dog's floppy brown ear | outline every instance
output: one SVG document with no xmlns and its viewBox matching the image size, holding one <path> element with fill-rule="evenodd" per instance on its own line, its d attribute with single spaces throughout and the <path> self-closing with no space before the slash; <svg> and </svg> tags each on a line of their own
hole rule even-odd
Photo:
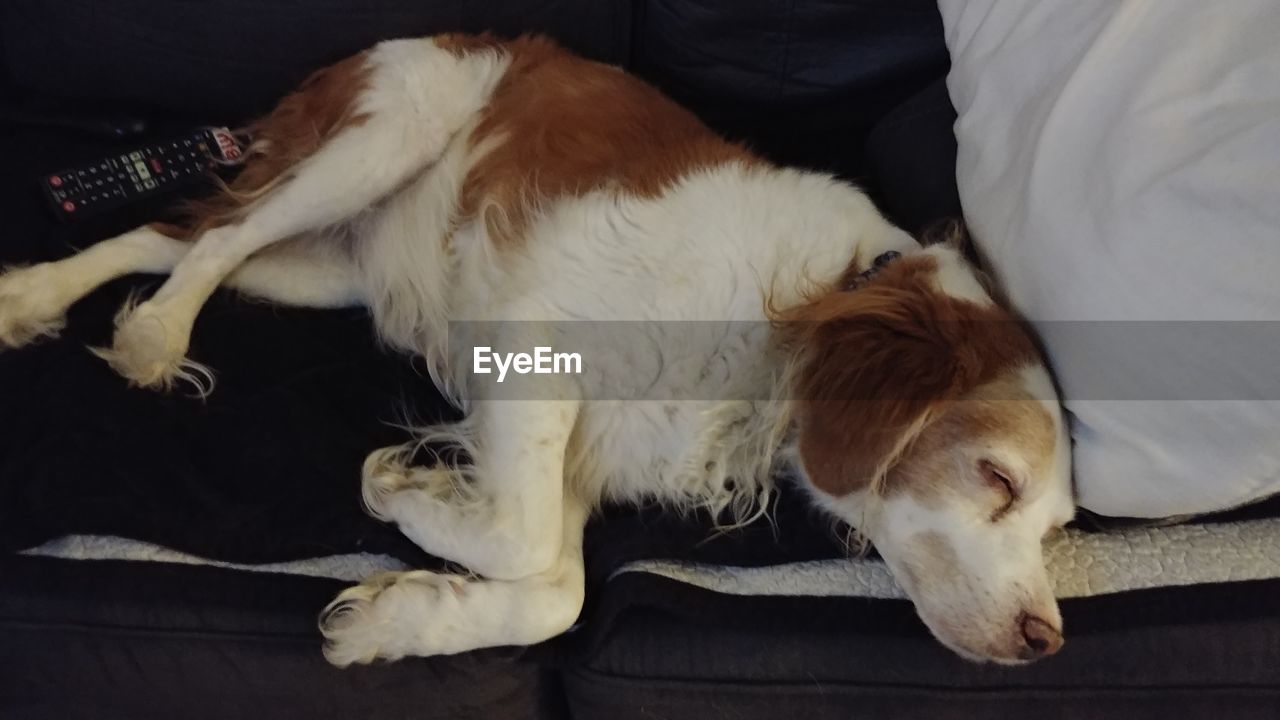
<svg viewBox="0 0 1280 720">
<path fill-rule="evenodd" d="M 965 344 L 958 341 L 953 303 L 929 286 L 929 276 L 935 266 L 930 258 L 904 259 L 883 270 L 873 283 L 856 291 L 826 293 L 788 316 L 799 339 L 800 364 L 795 382 L 800 459 L 813 485 L 836 497 L 869 487 L 878 489 L 891 465 L 923 429 L 936 405 L 954 396 L 969 382 Z"/>
</svg>

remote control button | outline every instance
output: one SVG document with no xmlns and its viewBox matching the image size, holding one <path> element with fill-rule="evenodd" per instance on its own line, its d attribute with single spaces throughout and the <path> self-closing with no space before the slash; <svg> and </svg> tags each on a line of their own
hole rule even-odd
<svg viewBox="0 0 1280 720">
<path fill-rule="evenodd" d="M 62 203 L 62 209 L 67 212 L 73 212 L 76 208 L 75 203 L 69 200 Z"/>
<path fill-rule="evenodd" d="M 57 175 L 49 177 L 49 184 L 54 187 L 60 187 L 63 185 L 63 181 L 61 177 Z"/>
</svg>

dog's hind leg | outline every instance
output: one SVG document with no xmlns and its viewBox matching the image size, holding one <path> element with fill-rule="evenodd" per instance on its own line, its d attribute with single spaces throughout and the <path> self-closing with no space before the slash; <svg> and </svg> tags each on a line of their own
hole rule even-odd
<svg viewBox="0 0 1280 720">
<path fill-rule="evenodd" d="M 459 425 L 445 426 L 423 439 L 456 442 L 473 457 L 470 466 L 409 467 L 407 448 L 388 448 L 371 454 L 363 467 L 363 495 L 366 508 L 376 517 L 396 522 L 402 532 L 430 554 L 457 562 L 480 575 L 493 579 L 514 580 L 546 571 L 558 558 L 565 477 L 565 454 L 579 413 L 579 403 L 569 400 L 475 401 L 467 418 Z"/>
<path fill-rule="evenodd" d="M 417 571 L 382 574 L 342 593 L 322 612 L 320 626 L 326 639 L 325 656 L 332 664 L 342 666 L 382 659 L 457 653 L 484 647 L 535 644 L 568 630 L 579 617 L 584 598 L 583 530 L 589 514 L 587 503 L 565 496 L 558 555 L 549 569 L 513 582 Z"/>
<path fill-rule="evenodd" d="M 13 269 L 0 276 L 0 349 L 21 347 L 39 337 L 55 335 L 62 326 L 65 313 L 72 304 L 99 286 L 113 279 L 132 273 L 168 273 L 188 251 L 189 244 L 165 236 L 148 227 L 141 227 L 111 239 L 100 242 L 66 259 Z"/>
<path fill-rule="evenodd" d="M 221 209 L 198 221 L 196 242 L 154 297 L 121 314 L 112 348 L 102 354 L 118 372 L 139 386 L 170 385 L 182 368 L 194 319 L 212 291 L 251 255 L 287 238 L 345 224 L 406 184 L 442 156 L 452 139 L 483 107 L 506 66 L 505 58 L 494 52 L 459 54 L 441 47 L 431 39 L 389 41 L 364 54 L 321 72 L 254 127 L 258 158 L 253 155 L 235 186 L 222 198 Z"/>
<path fill-rule="evenodd" d="M 0 276 L 0 349 L 20 347 L 37 338 L 56 334 L 69 307 L 102 284 L 129 274 L 169 274 L 186 255 L 193 244 L 170 237 L 147 225 L 98 243 L 65 259 L 12 270 Z M 224 279 L 223 284 L 253 296 L 281 304 L 320 308 L 349 306 L 364 303 L 363 284 L 356 265 L 347 248 L 323 238 L 295 238 L 254 255 Z"/>
</svg>

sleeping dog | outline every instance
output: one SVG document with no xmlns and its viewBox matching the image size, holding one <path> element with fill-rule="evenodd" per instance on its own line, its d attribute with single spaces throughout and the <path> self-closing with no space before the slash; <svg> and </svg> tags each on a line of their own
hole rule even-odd
<svg viewBox="0 0 1280 720">
<path fill-rule="evenodd" d="M 601 502 L 658 500 L 673 508 L 701 507 L 745 521 L 763 512 L 776 476 L 791 475 L 819 507 L 873 542 L 937 639 L 966 658 L 1014 664 L 1049 655 L 1062 645 L 1062 623 L 1041 555 L 1041 538 L 1072 517 L 1068 438 L 1053 386 L 1034 341 L 950 243 L 924 247 L 881 217 L 864 193 L 827 175 L 777 167 L 712 133 L 691 114 L 621 70 L 577 57 L 542 37 L 443 36 L 386 42 L 319 72 L 252 127 L 244 170 L 216 195 L 193 206 L 189 222 L 141 227 L 64 259 L 0 275 L 0 348 L 56 333 L 70 304 L 111 278 L 138 271 L 171 275 L 153 297 L 121 309 L 112 347 L 96 351 L 134 385 L 163 388 L 185 380 L 207 392 L 212 374 L 185 355 L 200 306 L 220 284 L 278 303 L 322 307 L 365 304 L 386 344 L 424 357 L 438 386 L 466 412 L 462 422 L 422 429 L 411 443 L 373 451 L 363 468 L 363 499 L 370 513 L 392 522 L 424 549 L 468 568 L 467 576 L 417 571 L 380 575 L 342 593 L 321 616 L 326 656 L 338 665 L 540 642 L 572 626 L 584 601 L 583 527 Z M 629 336 L 582 353 L 588 375 L 515 373 L 500 382 L 477 371 L 480 348 L 552 347 L 583 320 L 610 324 Z M 442 442 L 464 451 L 417 466 L 418 448 Z M 718 327 L 673 340 L 671 327 Z"/>
</svg>

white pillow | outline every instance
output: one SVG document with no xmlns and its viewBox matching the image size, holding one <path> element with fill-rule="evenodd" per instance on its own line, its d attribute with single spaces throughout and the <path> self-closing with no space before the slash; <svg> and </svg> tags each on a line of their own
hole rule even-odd
<svg viewBox="0 0 1280 720">
<path fill-rule="evenodd" d="M 1074 423 L 1076 479 L 1082 507 L 1113 516 L 1160 517 L 1220 510 L 1280 492 L 1280 84 L 1280 0 L 940 0 L 953 66 L 948 85 L 958 110 L 959 186 L 965 213 L 979 248 L 1019 308 L 1041 331 Z"/>
</svg>

